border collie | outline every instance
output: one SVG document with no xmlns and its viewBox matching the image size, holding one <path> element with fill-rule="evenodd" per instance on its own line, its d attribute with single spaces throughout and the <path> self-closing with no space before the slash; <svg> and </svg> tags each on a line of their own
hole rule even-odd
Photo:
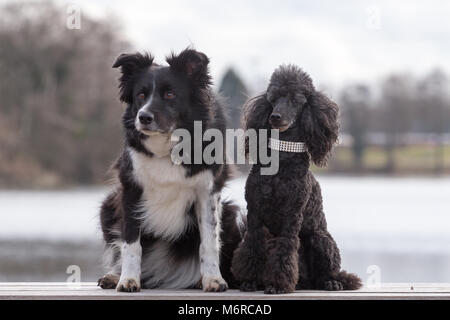
<svg viewBox="0 0 450 320">
<path fill-rule="evenodd" d="M 152 55 L 139 53 L 119 55 L 112 68 L 120 67 L 122 75 L 119 79 L 120 100 L 128 105 L 122 118 L 126 137 L 123 152 L 114 166 L 119 182 L 113 192 L 107 196 L 101 207 L 100 219 L 105 243 L 105 259 L 107 274 L 98 280 L 98 285 L 103 288 L 114 288 L 118 291 L 134 292 L 144 288 L 201 288 L 205 291 L 223 291 L 236 285 L 230 270 L 233 251 L 241 240 L 245 221 L 237 207 L 229 202 L 221 200 L 221 191 L 230 176 L 230 168 L 225 163 L 174 164 L 170 154 L 175 142 L 170 138 L 173 131 L 180 128 L 193 132 L 194 121 L 201 121 L 203 129 L 215 128 L 224 133 L 226 128 L 224 106 L 219 97 L 212 92 L 208 66 L 209 60 L 205 54 L 188 48 L 178 55 L 172 54 L 166 59 L 168 66 L 154 64 Z"/>
</svg>

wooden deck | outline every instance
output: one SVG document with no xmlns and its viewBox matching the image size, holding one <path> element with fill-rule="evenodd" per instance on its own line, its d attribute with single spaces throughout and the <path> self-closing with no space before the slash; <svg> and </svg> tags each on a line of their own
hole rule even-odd
<svg viewBox="0 0 450 320">
<path fill-rule="evenodd" d="M 355 291 L 328 292 L 322 291 L 297 291 L 291 294 L 277 295 L 266 295 L 259 291 L 254 293 L 246 293 L 235 290 L 229 290 L 223 293 L 205 293 L 199 290 L 146 290 L 136 293 L 118 293 L 113 290 L 102 290 L 93 283 L 83 283 L 79 284 L 67 283 L 13 283 L 0 283 L 0 300 L 22 299 L 41 300 L 51 299 L 90 300 L 104 300 L 121 299 L 144 300 L 262 300 L 284 299 L 297 300 L 321 300 L 325 299 L 340 300 L 351 300 L 410 299 L 414 300 L 423 299 L 443 299 L 450 300 L 450 283 L 430 284 L 423 283 L 413 284 L 400 283 L 382 284 L 380 288 L 365 288 Z"/>
</svg>

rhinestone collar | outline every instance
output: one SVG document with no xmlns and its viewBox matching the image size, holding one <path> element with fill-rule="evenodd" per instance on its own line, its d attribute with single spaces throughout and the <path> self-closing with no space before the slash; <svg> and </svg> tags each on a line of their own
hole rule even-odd
<svg viewBox="0 0 450 320">
<path fill-rule="evenodd" d="M 280 151 L 289 152 L 300 153 L 307 152 L 307 148 L 304 142 L 295 142 L 278 140 L 270 138 L 269 139 L 269 148 Z"/>
</svg>

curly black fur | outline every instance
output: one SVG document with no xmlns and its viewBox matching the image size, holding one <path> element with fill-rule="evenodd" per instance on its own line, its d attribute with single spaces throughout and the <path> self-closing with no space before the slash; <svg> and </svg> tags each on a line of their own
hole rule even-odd
<svg viewBox="0 0 450 320">
<path fill-rule="evenodd" d="M 268 294 L 291 292 L 296 289 L 348 290 L 361 288 L 361 280 L 355 275 L 341 271 L 339 249 L 328 231 L 323 209 L 320 186 L 309 169 L 311 160 L 318 165 L 325 165 L 328 156 L 338 136 L 338 106 L 322 93 L 316 91 L 308 74 L 294 66 L 281 66 L 273 73 L 267 91 L 263 94 L 250 100 L 245 106 L 244 121 L 245 128 L 261 129 L 280 128 L 280 140 L 306 142 L 308 153 L 297 153 L 279 152 L 279 172 L 274 175 L 261 175 L 260 170 L 264 165 L 258 163 L 253 166 L 247 180 L 245 194 L 248 211 L 248 229 L 243 240 L 233 256 L 232 271 L 237 280 L 241 281 L 241 290 L 250 291 L 263 287 Z M 272 116 L 277 113 L 276 119 Z"/>
</svg>

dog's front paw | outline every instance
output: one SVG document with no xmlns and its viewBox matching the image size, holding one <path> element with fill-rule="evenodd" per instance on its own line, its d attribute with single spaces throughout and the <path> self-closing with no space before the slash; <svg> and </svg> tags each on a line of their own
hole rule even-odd
<svg viewBox="0 0 450 320">
<path fill-rule="evenodd" d="M 140 281 L 139 279 L 131 278 L 126 278 L 122 279 L 122 277 L 117 285 L 116 290 L 119 292 L 136 292 L 140 291 Z"/>
<path fill-rule="evenodd" d="M 240 290 L 246 292 L 252 292 L 257 290 L 257 285 L 255 281 L 243 281 L 240 286 Z"/>
<path fill-rule="evenodd" d="M 324 289 L 328 291 L 338 291 L 343 290 L 343 286 L 341 282 L 336 280 L 329 280 L 324 282 Z"/>
<path fill-rule="evenodd" d="M 117 284 L 119 281 L 119 275 L 111 274 L 106 274 L 106 275 L 99 279 L 97 285 L 101 287 L 103 289 L 112 289 L 116 288 Z"/>
<path fill-rule="evenodd" d="M 222 292 L 227 290 L 228 289 L 228 285 L 227 284 L 223 278 L 219 276 L 204 276 L 202 279 L 202 285 L 203 291 L 208 292 Z"/>
<path fill-rule="evenodd" d="M 291 293 L 292 291 L 293 290 L 286 289 L 271 285 L 267 285 L 264 291 L 265 294 L 280 294 Z"/>
</svg>

